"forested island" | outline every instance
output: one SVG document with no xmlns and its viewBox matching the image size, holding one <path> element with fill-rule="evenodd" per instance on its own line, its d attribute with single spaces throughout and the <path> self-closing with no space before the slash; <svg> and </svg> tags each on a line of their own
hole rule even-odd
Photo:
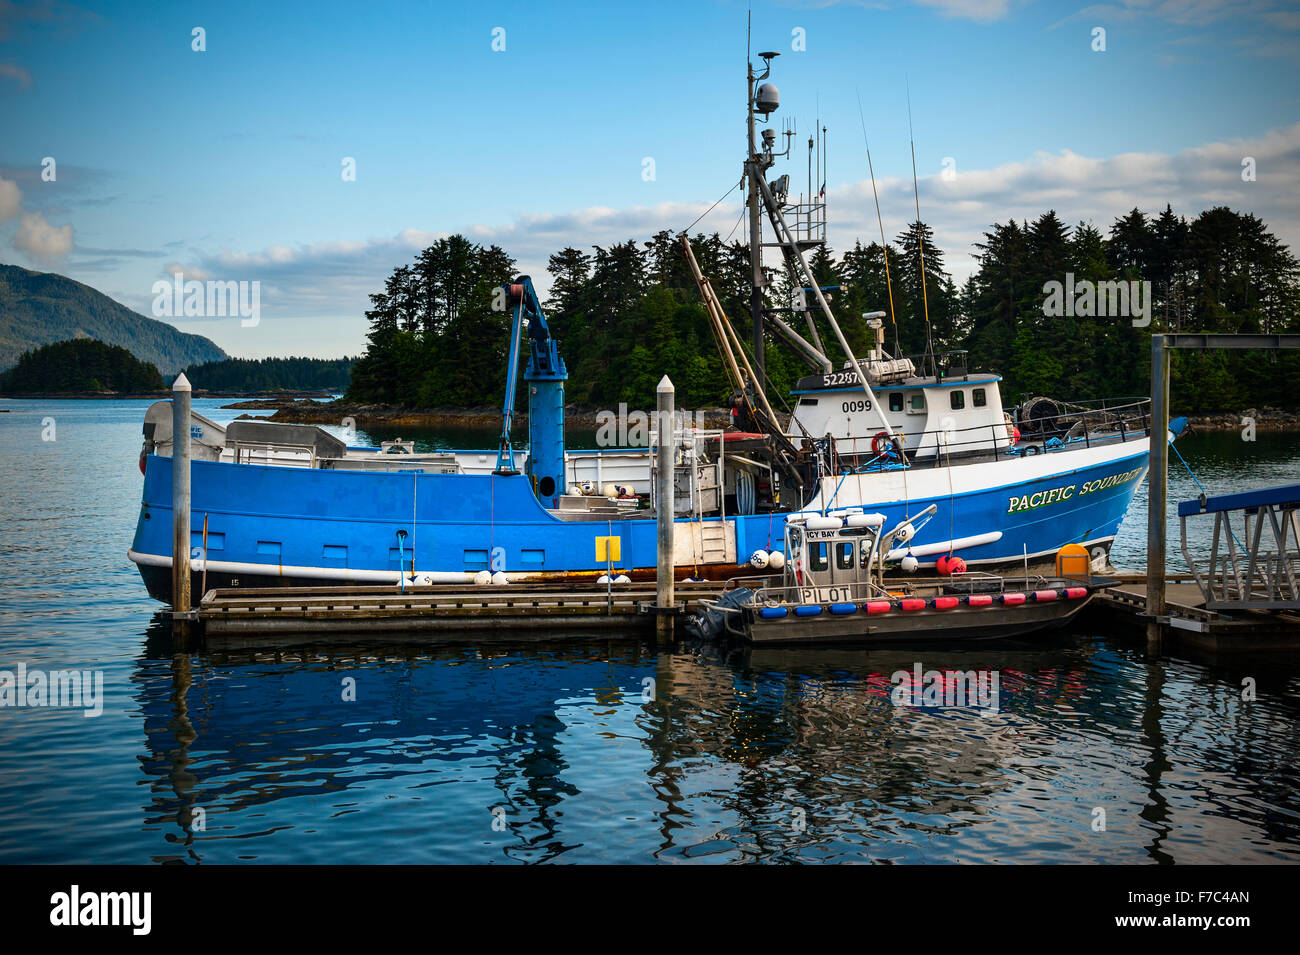
<svg viewBox="0 0 1300 955">
<path fill-rule="evenodd" d="M 289 357 L 256 359 L 233 358 L 187 367 L 184 372 L 192 385 L 199 391 L 267 395 L 279 392 L 341 393 L 347 388 L 354 358 L 327 359 Z"/>
<path fill-rule="evenodd" d="M 7 394 L 137 394 L 161 391 L 165 387 L 161 374 L 155 365 L 137 358 L 125 348 L 88 338 L 80 338 L 46 345 L 20 355 L 14 367 L 0 374 L 0 392 Z"/>
<path fill-rule="evenodd" d="M 935 350 L 970 349 L 970 368 L 1001 373 L 1008 404 L 1037 393 L 1080 399 L 1148 394 L 1150 334 L 1165 331 L 1294 333 L 1300 323 L 1300 274 L 1295 257 L 1258 217 L 1217 206 L 1189 220 L 1167 208 L 1154 216 L 1135 209 L 1103 231 L 1088 222 L 1069 227 L 1051 210 L 1034 220 L 993 225 L 977 246 L 978 269 L 958 288 L 927 225 L 914 223 L 887 246 L 858 244 L 841 254 L 819 248 L 809 262 L 820 284 L 844 287 L 831 301 L 854 351 L 861 356 L 871 344 L 861 313 L 894 308 L 883 329 L 889 351 L 914 356 L 925 350 L 928 322 Z M 666 371 L 676 383 L 678 407 L 708 408 L 725 402 L 725 379 L 699 296 L 674 237 L 665 230 L 646 242 L 629 241 L 587 251 L 569 246 L 549 257 L 548 319 L 570 372 L 567 399 L 587 408 L 653 407 L 655 384 Z M 455 235 L 434 244 L 394 271 L 371 299 L 367 350 L 354 366 L 345 402 L 408 408 L 493 406 L 503 395 L 510 315 L 491 309 L 494 289 L 516 277 L 516 261 L 504 250 Z M 1300 408 L 1300 355 L 1208 352 L 1173 354 L 1173 404 L 1179 413 L 1218 413 L 1249 407 Z M 1065 282 L 1150 281 L 1150 324 L 1137 328 L 1129 318 L 1083 314 L 1047 315 L 1045 283 Z M 747 248 L 716 233 L 692 238 L 695 254 L 744 341 L 749 341 Z M 783 396 L 807 367 L 774 339 L 765 350 L 771 397 Z M 789 275 L 773 273 L 767 305 L 789 306 L 796 287 Z M 924 297 L 919 266 L 924 242 Z"/>
</svg>

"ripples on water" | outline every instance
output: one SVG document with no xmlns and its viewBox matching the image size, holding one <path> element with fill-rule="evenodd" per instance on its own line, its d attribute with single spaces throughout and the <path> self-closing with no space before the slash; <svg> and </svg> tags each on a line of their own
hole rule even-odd
<svg viewBox="0 0 1300 955">
<path fill-rule="evenodd" d="M 0 710 L 0 862 L 734 862 L 746 860 L 892 862 L 1255 862 L 1300 856 L 1297 765 L 1300 670 L 1295 657 L 1150 661 L 1132 644 L 1086 634 L 963 650 L 684 650 L 666 655 L 635 641 L 516 648 L 331 645 L 263 652 L 212 649 L 176 656 L 125 554 L 138 508 L 140 402 L 0 402 L 15 411 L 1 416 L 0 667 L 95 667 L 105 672 L 105 713 L 91 720 L 72 710 Z M 919 663 L 926 669 L 995 670 L 1000 674 L 1000 710 L 896 708 L 889 675 Z M 1183 448 L 1208 484 L 1274 483 L 1300 459 L 1296 442 L 1262 439 L 1248 473 L 1212 438 Z M 57 442 L 40 442 L 41 419 L 56 416 Z M 1240 699 L 1245 677 L 1258 680 L 1256 702 Z M 342 701 L 346 679 L 355 680 L 356 702 Z M 1096 808 L 1105 809 L 1105 831 L 1093 830 Z"/>
</svg>

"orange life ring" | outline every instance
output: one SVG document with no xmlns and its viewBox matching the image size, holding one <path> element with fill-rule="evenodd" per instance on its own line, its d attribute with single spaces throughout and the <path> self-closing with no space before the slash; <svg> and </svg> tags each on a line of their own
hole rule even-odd
<svg viewBox="0 0 1300 955">
<path fill-rule="evenodd" d="M 873 454 L 877 457 L 897 457 L 897 451 L 887 431 L 881 430 L 873 437 L 871 446 Z"/>
</svg>

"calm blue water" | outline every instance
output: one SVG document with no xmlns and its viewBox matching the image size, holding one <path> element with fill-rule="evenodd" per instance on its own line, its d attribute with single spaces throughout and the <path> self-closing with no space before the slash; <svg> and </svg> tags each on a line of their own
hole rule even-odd
<svg viewBox="0 0 1300 955">
<path fill-rule="evenodd" d="M 1135 645 L 1093 632 L 971 650 L 656 652 L 651 646 L 620 641 L 521 648 L 330 646 L 282 651 L 174 654 L 126 554 L 138 508 L 141 402 L 0 402 L 0 559 L 0 668 L 94 668 L 104 675 L 104 713 L 88 719 L 78 709 L 0 709 L 0 862 L 732 862 L 750 860 L 941 862 L 1256 862 L 1300 859 L 1300 654 L 1214 661 L 1177 655 L 1149 661 Z M 1262 437 L 1254 446 L 1213 436 L 1188 439 L 1182 449 L 1213 491 L 1297 479 L 1300 440 Z M 1000 711 L 894 708 L 889 674 L 918 662 L 928 669 L 994 670 L 1000 674 Z M 1116 563 L 1136 567 L 1145 530 L 1140 509 L 1116 546 Z M 1174 477 L 1173 499 L 1196 494 L 1183 473 Z M 201 400 L 197 409 L 223 422 L 235 416 Z M 1241 700 L 1242 679 L 1257 680 L 1257 700 Z M 1105 810 L 1105 831 L 1093 830 L 1097 809 Z"/>
</svg>

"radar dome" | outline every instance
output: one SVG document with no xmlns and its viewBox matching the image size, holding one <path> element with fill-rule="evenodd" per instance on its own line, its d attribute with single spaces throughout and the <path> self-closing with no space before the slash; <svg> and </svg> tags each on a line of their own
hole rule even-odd
<svg viewBox="0 0 1300 955">
<path fill-rule="evenodd" d="M 755 97 L 755 109 L 762 114 L 769 114 L 779 108 L 779 91 L 774 83 L 764 83 L 758 87 Z"/>
</svg>

